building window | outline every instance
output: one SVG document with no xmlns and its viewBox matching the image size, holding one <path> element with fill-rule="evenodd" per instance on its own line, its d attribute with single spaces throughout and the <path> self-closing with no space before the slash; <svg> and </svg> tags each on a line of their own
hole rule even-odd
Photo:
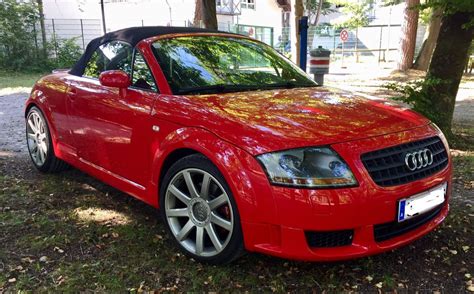
<svg viewBox="0 0 474 294">
<path fill-rule="evenodd" d="M 255 10 L 255 0 L 241 0 L 241 8 L 251 9 Z"/>
</svg>

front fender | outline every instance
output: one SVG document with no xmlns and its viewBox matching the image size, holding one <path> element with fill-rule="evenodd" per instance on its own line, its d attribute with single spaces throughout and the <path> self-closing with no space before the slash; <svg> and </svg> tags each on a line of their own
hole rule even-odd
<svg viewBox="0 0 474 294">
<path fill-rule="evenodd" d="M 221 139 L 212 133 L 204 129 L 195 127 L 181 127 L 170 133 L 165 138 L 159 145 L 153 157 L 152 174 L 152 181 L 157 184 L 156 188 L 157 194 L 156 200 L 158 205 L 160 173 L 165 159 L 174 151 L 180 149 L 191 149 L 202 154 L 212 161 L 221 172 L 228 184 L 237 204 L 239 212 L 242 222 L 275 223 L 277 216 L 273 198 L 267 178 L 262 168 L 252 156 L 243 150 L 228 142 Z"/>
<path fill-rule="evenodd" d="M 29 97 L 26 102 L 24 112 L 25 120 L 29 110 L 32 106 L 36 106 L 43 114 L 45 118 L 48 125 L 49 131 L 55 154 L 58 154 L 57 145 L 57 132 L 56 125 L 51 114 L 51 107 L 47 98 L 47 96 L 41 88 L 35 85 L 32 90 Z"/>
</svg>

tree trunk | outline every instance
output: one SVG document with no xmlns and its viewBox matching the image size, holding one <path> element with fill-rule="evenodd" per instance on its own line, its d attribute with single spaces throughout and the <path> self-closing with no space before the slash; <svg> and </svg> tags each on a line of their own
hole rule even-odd
<svg viewBox="0 0 474 294">
<path fill-rule="evenodd" d="M 433 111 L 436 115 L 434 121 L 446 135 L 451 136 L 451 127 L 456 97 L 459 86 L 468 55 L 470 46 L 473 39 L 474 31 L 473 27 L 466 28 L 462 27 L 467 24 L 474 17 L 474 13 L 464 12 L 456 12 L 456 13 L 443 16 L 440 30 L 427 75 L 427 79 L 438 79 L 442 82 L 428 88 L 427 95 L 430 99 Z"/>
<path fill-rule="evenodd" d="M 38 9 L 39 15 L 40 26 L 42 41 L 42 49 L 44 57 L 46 58 L 47 54 L 47 44 L 46 33 L 44 17 L 43 0 L 37 0 Z"/>
<path fill-rule="evenodd" d="M 442 9 L 438 8 L 432 12 L 430 20 L 423 44 L 414 64 L 413 68 L 416 69 L 426 71 L 428 68 L 436 43 L 441 25 Z"/>
<path fill-rule="evenodd" d="M 201 26 L 201 23 L 205 28 L 217 30 L 218 28 L 217 18 L 216 11 L 216 0 L 196 0 L 194 23 L 195 26 Z"/>
<path fill-rule="evenodd" d="M 303 0 L 295 0 L 293 6 L 291 10 L 290 24 L 291 28 L 291 38 L 290 36 L 291 44 L 291 58 L 293 62 L 299 65 L 300 61 L 300 49 L 299 26 L 299 21 L 303 15 L 304 9 Z"/>
<path fill-rule="evenodd" d="M 196 0 L 195 3 L 194 23 L 194 26 L 197 27 L 202 27 L 202 0 Z"/>
<path fill-rule="evenodd" d="M 400 70 L 405 71 L 412 67 L 414 56 L 416 41 L 416 36 L 418 23 L 419 11 L 414 7 L 420 4 L 420 0 L 405 0 L 404 21 L 402 27 L 402 31 L 400 45 L 400 56 L 399 61 L 397 67 Z"/>
<path fill-rule="evenodd" d="M 319 0 L 318 6 L 315 17 L 314 22 L 312 24 L 313 26 L 317 26 L 317 24 L 318 24 L 321 13 L 323 2 L 325 0 Z"/>
</svg>

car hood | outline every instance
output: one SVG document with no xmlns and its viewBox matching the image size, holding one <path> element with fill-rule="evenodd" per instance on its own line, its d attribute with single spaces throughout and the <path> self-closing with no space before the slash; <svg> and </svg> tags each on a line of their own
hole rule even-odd
<svg viewBox="0 0 474 294">
<path fill-rule="evenodd" d="M 325 87 L 316 87 L 312 88 L 284 89 L 261 91 L 188 96 L 176 96 L 160 97 L 158 104 L 155 108 L 155 112 L 184 125 L 202 127 L 214 133 L 220 137 L 244 149 L 253 155 L 279 150 L 309 146 L 325 145 L 402 131 L 428 124 L 429 120 L 408 109 L 382 99 L 367 99 L 353 93 Z M 169 104 L 159 106 L 160 103 Z"/>
</svg>

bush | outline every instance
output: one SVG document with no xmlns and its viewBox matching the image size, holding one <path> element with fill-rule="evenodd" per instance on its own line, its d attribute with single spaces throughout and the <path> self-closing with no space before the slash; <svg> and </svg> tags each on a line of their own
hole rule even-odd
<svg viewBox="0 0 474 294">
<path fill-rule="evenodd" d="M 422 114 L 435 123 L 438 124 L 444 119 L 443 115 L 433 110 L 431 99 L 429 95 L 430 92 L 434 87 L 446 82 L 440 79 L 430 78 L 425 78 L 427 79 L 418 80 L 405 83 L 390 83 L 385 85 L 384 87 L 390 90 L 394 91 L 400 95 L 392 98 L 394 99 L 403 102 L 411 106 L 413 110 Z"/>
<path fill-rule="evenodd" d="M 75 64 L 82 54 L 82 49 L 78 46 L 76 42 L 77 38 L 73 38 L 71 39 L 55 39 L 57 43 L 56 46 L 57 53 L 53 62 L 53 66 L 56 68 L 71 68 Z"/>
<path fill-rule="evenodd" d="M 2 0 L 0 3 L 0 65 L 6 69 L 17 70 L 37 65 L 38 63 L 38 56 L 35 44 L 35 33 L 33 29 L 33 25 L 38 19 L 38 10 L 35 4 L 27 2 L 20 3 L 15 0 Z"/>
<path fill-rule="evenodd" d="M 54 68 L 67 68 L 72 67 L 81 55 L 81 48 L 75 43 L 77 38 L 69 39 L 60 39 L 54 36 L 50 42 L 43 44 L 38 23 L 39 21 L 39 15 L 38 8 L 34 2 L 18 2 L 15 0 L 0 0 L 0 65 L 2 69 L 13 71 L 34 71 L 41 72 L 48 71 Z"/>
</svg>

